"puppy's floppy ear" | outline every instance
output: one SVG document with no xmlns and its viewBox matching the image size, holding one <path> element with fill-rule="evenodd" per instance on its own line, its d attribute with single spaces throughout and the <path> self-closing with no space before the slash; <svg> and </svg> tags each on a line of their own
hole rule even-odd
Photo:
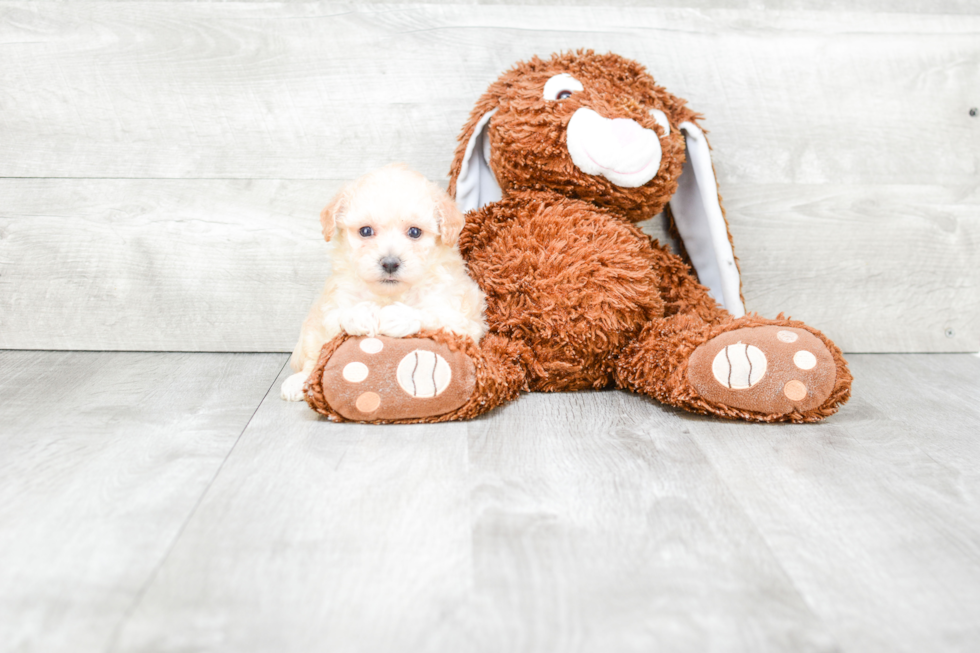
<svg viewBox="0 0 980 653">
<path fill-rule="evenodd" d="M 439 226 L 440 237 L 444 245 L 451 246 L 455 245 L 458 241 L 460 233 L 466 220 L 451 197 L 436 185 L 430 184 L 435 204 L 436 219 Z"/>
<path fill-rule="evenodd" d="M 349 186 L 344 188 L 334 196 L 320 214 L 320 221 L 324 238 L 328 243 L 334 234 L 336 229 L 336 224 L 338 219 L 348 207 L 350 194 Z"/>
</svg>

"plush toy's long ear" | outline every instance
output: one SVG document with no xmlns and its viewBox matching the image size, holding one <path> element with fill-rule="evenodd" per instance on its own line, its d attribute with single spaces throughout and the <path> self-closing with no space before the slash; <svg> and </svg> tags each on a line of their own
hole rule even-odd
<svg viewBox="0 0 980 653">
<path fill-rule="evenodd" d="M 321 212 L 320 217 L 322 232 L 325 240 L 329 242 L 334 234 L 338 217 L 347 207 L 349 196 L 349 187 L 345 187 L 335 195 Z"/>
<path fill-rule="evenodd" d="M 501 189 L 490 167 L 490 143 L 487 131 L 490 120 L 498 109 L 494 108 L 481 116 L 470 133 L 463 154 L 458 173 L 450 182 L 450 193 L 455 192 L 455 201 L 460 210 L 465 213 L 501 199 L 502 195 Z"/>
<path fill-rule="evenodd" d="M 689 257 L 701 283 L 709 289 L 709 294 L 735 317 L 743 316 L 745 311 L 740 292 L 741 284 L 740 275 L 729 236 L 728 226 L 723 214 L 718 193 L 718 187 L 711 161 L 708 143 L 702 131 L 693 122 L 683 122 L 678 126 L 686 138 L 686 158 L 676 191 L 669 203 L 676 227 Z"/>
</svg>

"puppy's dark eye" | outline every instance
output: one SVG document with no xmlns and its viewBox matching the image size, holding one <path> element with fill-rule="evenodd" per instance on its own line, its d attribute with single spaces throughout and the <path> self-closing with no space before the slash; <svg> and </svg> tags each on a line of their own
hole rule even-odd
<svg viewBox="0 0 980 653">
<path fill-rule="evenodd" d="M 572 92 L 567 90 L 563 90 L 557 94 L 557 100 L 561 100 L 565 99 L 572 96 Z"/>
<path fill-rule="evenodd" d="M 422 236 L 422 230 L 416 227 L 411 227 L 407 230 L 407 234 L 410 238 L 417 239 Z"/>
<path fill-rule="evenodd" d="M 373 227 L 365 226 L 360 228 L 358 232 L 361 237 L 367 238 L 373 236 L 374 232 Z"/>
</svg>

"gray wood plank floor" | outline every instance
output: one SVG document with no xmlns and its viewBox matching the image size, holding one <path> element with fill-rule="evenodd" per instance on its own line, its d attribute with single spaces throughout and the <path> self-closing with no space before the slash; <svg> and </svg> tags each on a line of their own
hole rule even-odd
<svg viewBox="0 0 980 653">
<path fill-rule="evenodd" d="M 0 651 L 102 651 L 163 559 L 285 362 L 284 354 L 172 354 L 0 351 Z"/>
<path fill-rule="evenodd" d="M 336 425 L 266 391 L 283 376 L 284 355 L 5 352 L 0 361 L 0 651 L 707 651 L 969 651 L 980 647 L 980 357 L 969 355 L 852 355 L 856 396 L 839 414 L 816 426 L 731 424 L 671 410 L 636 396 L 615 392 L 523 396 L 510 406 L 471 423 L 405 426 Z"/>
</svg>

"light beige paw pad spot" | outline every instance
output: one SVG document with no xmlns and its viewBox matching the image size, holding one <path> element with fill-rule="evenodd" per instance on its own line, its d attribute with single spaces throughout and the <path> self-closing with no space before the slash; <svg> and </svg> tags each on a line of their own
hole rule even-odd
<svg viewBox="0 0 980 653">
<path fill-rule="evenodd" d="M 759 382 L 765 375 L 767 367 L 767 359 L 761 350 L 754 346 L 740 343 L 725 346 L 715 357 L 712 364 L 712 372 L 717 382 L 727 388 L 734 389 L 747 389 Z"/>
<path fill-rule="evenodd" d="M 360 342 L 359 348 L 364 352 L 372 355 L 381 352 L 384 347 L 383 343 L 380 339 L 374 338 L 366 338 Z"/>
<path fill-rule="evenodd" d="M 805 370 L 813 369 L 817 363 L 816 357 L 811 352 L 804 350 L 800 350 L 794 355 L 793 360 L 794 364 L 800 369 Z"/>
<path fill-rule="evenodd" d="M 798 380 L 791 380 L 784 385 L 783 392 L 786 397 L 793 401 L 800 401 L 807 396 L 807 389 L 804 383 Z"/>
<path fill-rule="evenodd" d="M 779 341 L 786 343 L 792 343 L 798 340 L 799 336 L 794 332 L 783 330 L 779 330 L 776 336 Z"/>
<path fill-rule="evenodd" d="M 381 398 L 377 393 L 371 392 L 365 392 L 356 399 L 355 405 L 358 410 L 363 413 L 371 413 L 377 410 L 381 402 Z"/>
<path fill-rule="evenodd" d="M 409 395 L 419 398 L 430 398 L 441 394 L 450 384 L 452 377 L 451 367 L 443 357 L 431 351 L 416 349 L 408 354 L 401 360 L 396 371 L 396 378 L 400 387 Z"/>
<path fill-rule="evenodd" d="M 365 364 L 358 362 L 351 362 L 344 367 L 342 373 L 344 379 L 351 383 L 359 383 L 365 380 L 369 373 L 369 369 Z"/>
</svg>

